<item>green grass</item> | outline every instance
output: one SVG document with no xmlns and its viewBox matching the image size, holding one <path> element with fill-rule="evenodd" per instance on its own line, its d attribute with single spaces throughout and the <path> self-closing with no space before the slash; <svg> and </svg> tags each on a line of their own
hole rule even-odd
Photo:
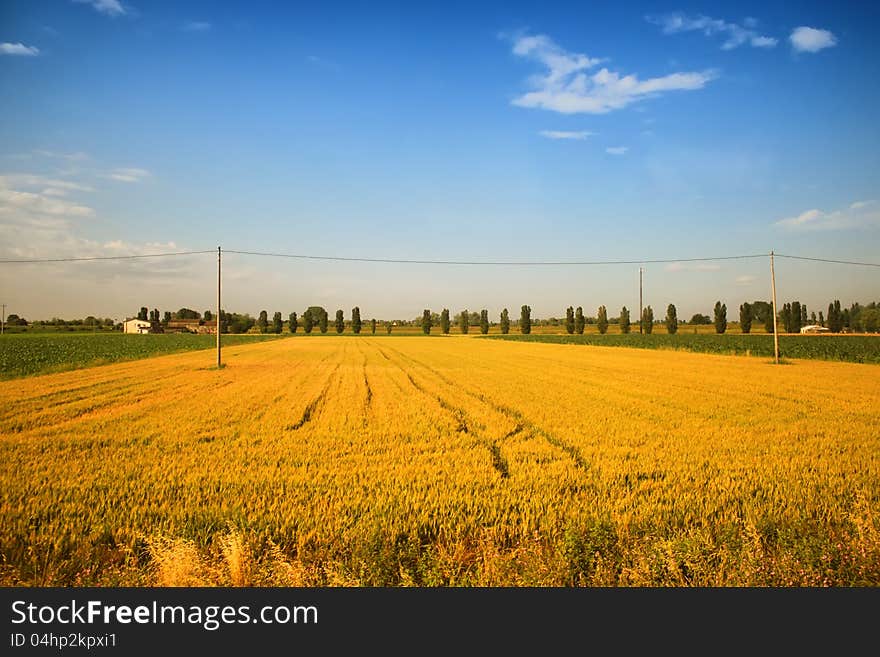
<svg viewBox="0 0 880 657">
<path fill-rule="evenodd" d="M 635 333 L 626 335 L 621 334 L 561 335 L 524 335 L 518 334 L 487 336 L 488 339 L 496 339 L 564 344 L 681 350 L 696 352 L 774 357 L 773 335 L 758 334 L 754 335 L 723 335 L 681 333 L 674 335 L 662 334 L 642 335 Z M 880 363 L 880 336 L 856 335 L 830 335 L 808 336 L 784 335 L 779 338 L 780 356 L 789 359 L 815 359 L 870 363 Z"/>
<path fill-rule="evenodd" d="M 198 335 L 178 333 L 163 335 L 139 335 L 116 333 L 85 333 L 27 333 L 4 335 L 0 339 L 0 380 L 57 372 L 184 351 L 211 349 L 216 345 L 216 337 L 212 335 Z M 289 334 L 276 335 L 272 334 L 247 335 L 222 335 L 222 346 L 228 346 L 284 337 Z"/>
</svg>

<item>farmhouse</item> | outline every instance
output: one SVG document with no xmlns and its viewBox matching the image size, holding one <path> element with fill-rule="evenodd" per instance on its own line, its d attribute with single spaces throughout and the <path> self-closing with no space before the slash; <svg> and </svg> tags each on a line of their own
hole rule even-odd
<svg viewBox="0 0 880 657">
<path fill-rule="evenodd" d="M 830 332 L 829 328 L 818 325 L 809 325 L 801 327 L 800 332 L 801 334 L 816 333 L 821 333 Z"/>
<path fill-rule="evenodd" d="M 149 332 L 150 326 L 150 322 L 134 318 L 132 319 L 127 319 L 124 323 L 124 333 L 145 334 Z"/>
</svg>

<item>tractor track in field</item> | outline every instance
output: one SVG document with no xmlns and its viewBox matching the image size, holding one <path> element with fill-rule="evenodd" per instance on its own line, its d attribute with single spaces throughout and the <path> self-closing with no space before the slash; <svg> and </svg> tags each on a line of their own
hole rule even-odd
<svg viewBox="0 0 880 657">
<path fill-rule="evenodd" d="M 556 436 L 525 417 L 520 411 L 495 401 L 478 392 L 469 389 L 462 386 L 434 368 L 398 350 L 388 347 L 394 352 L 404 359 L 423 368 L 448 385 L 456 386 L 466 394 L 510 418 L 521 428 L 513 431 L 503 438 L 509 438 L 526 429 L 543 438 L 550 444 L 568 455 L 577 467 L 585 471 L 590 469 L 591 465 L 583 456 L 577 447 Z"/>
<path fill-rule="evenodd" d="M 365 429 L 368 424 L 368 417 L 371 407 L 373 396 L 372 387 L 371 387 L 367 373 L 367 366 L 368 362 L 367 355 L 359 341 L 356 345 L 358 350 L 363 357 L 362 370 L 363 381 L 365 388 L 365 393 L 363 425 Z"/>
<path fill-rule="evenodd" d="M 295 422 L 284 427 L 285 431 L 295 431 L 300 429 L 305 425 L 312 421 L 323 406 L 326 399 L 327 394 L 342 363 L 341 361 L 336 363 L 335 367 L 332 369 L 320 391 L 305 407 L 299 419 Z M 330 356 L 319 361 L 319 366 L 331 357 Z"/>
<path fill-rule="evenodd" d="M 502 479 L 507 479 L 510 475 L 508 462 L 501 452 L 501 448 L 497 441 L 489 439 L 482 435 L 477 428 L 478 423 L 472 419 L 465 409 L 459 407 L 440 396 L 427 390 L 422 384 L 418 383 L 406 369 L 398 362 L 388 357 L 378 346 L 376 347 L 387 360 L 395 365 L 406 377 L 412 386 L 421 394 L 437 402 L 440 407 L 452 416 L 457 424 L 457 431 L 472 436 L 477 442 L 487 449 L 490 455 L 493 467 L 499 474 Z"/>
</svg>

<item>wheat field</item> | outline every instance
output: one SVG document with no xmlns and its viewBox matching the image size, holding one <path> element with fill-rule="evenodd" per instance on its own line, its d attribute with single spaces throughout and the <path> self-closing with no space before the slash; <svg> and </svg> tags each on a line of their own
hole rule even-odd
<svg viewBox="0 0 880 657">
<path fill-rule="evenodd" d="M 225 369 L 212 368 L 210 352 L 185 353 L 0 383 L 0 583 L 33 585 L 558 586 L 880 586 L 880 430 L 880 367 L 820 361 L 796 361 L 776 367 L 764 358 L 440 337 L 301 337 L 224 349 Z"/>
</svg>

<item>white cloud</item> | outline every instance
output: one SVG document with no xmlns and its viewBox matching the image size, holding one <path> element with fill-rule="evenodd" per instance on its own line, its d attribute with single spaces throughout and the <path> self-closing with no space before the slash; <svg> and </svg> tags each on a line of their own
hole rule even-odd
<svg viewBox="0 0 880 657">
<path fill-rule="evenodd" d="M 0 189 L 6 189 L 14 187 L 25 188 L 44 188 L 43 194 L 62 196 L 71 191 L 79 191 L 90 192 L 94 190 L 91 187 L 70 181 L 47 178 L 47 177 L 29 174 L 8 174 L 4 175 L 0 175 Z"/>
<path fill-rule="evenodd" d="M 753 47 L 767 48 L 771 48 L 776 46 L 779 41 L 775 38 L 763 36 L 758 36 L 751 38 L 750 42 Z"/>
<path fill-rule="evenodd" d="M 133 183 L 140 182 L 151 175 L 150 172 L 144 169 L 136 168 L 118 168 L 105 175 L 105 177 L 122 182 L 129 182 Z"/>
<path fill-rule="evenodd" d="M 87 4 L 100 13 L 110 16 L 115 16 L 122 15 L 127 13 L 125 7 L 117 0 L 74 0 L 75 3 L 83 4 Z"/>
<path fill-rule="evenodd" d="M 736 277 L 735 282 L 736 286 L 749 286 L 753 284 L 756 280 L 756 276 L 750 275 L 743 275 Z"/>
<path fill-rule="evenodd" d="M 666 272 L 671 272 L 694 271 L 702 272 L 717 271 L 721 269 L 721 265 L 702 262 L 697 263 L 677 262 L 667 264 L 664 268 Z"/>
<path fill-rule="evenodd" d="M 547 130 L 543 130 L 538 133 L 547 138 L 555 140 L 584 140 L 588 137 L 594 135 L 595 133 L 588 131 L 567 131 Z"/>
<path fill-rule="evenodd" d="M 797 216 L 778 220 L 774 225 L 791 230 L 804 231 L 844 230 L 857 229 L 880 228 L 880 204 L 874 200 L 854 202 L 846 208 L 828 213 L 818 209 L 810 209 Z"/>
<path fill-rule="evenodd" d="M 0 188 L 0 218 L 16 221 L 31 219 L 31 215 L 46 215 L 56 217 L 90 217 L 95 214 L 92 208 L 38 193 L 24 192 L 6 188 Z"/>
<path fill-rule="evenodd" d="M 613 155 L 624 155 L 628 151 L 628 147 L 624 146 L 617 146 L 615 147 L 608 147 L 605 149 L 606 153 Z"/>
<path fill-rule="evenodd" d="M 837 44 L 837 40 L 834 34 L 830 31 L 803 26 L 794 29 L 790 34 L 789 39 L 793 48 L 797 52 L 805 52 L 814 53 L 826 48 L 832 47 Z"/>
<path fill-rule="evenodd" d="M 530 85 L 535 89 L 514 99 L 511 103 L 521 107 L 545 109 L 565 114 L 583 113 L 600 114 L 623 108 L 630 104 L 668 91 L 699 89 L 718 76 L 715 71 L 673 73 L 662 77 L 639 80 L 636 75 L 621 75 L 604 67 L 589 76 L 586 71 L 594 68 L 605 60 L 566 51 L 544 35 L 518 37 L 514 42 L 513 54 L 535 60 L 546 66 L 546 73 L 530 77 Z"/>
<path fill-rule="evenodd" d="M 722 35 L 726 38 L 721 47 L 724 50 L 731 50 L 745 44 L 759 48 L 771 48 L 776 46 L 779 41 L 775 38 L 759 34 L 752 28 L 756 27 L 757 21 L 752 18 L 747 18 L 744 22 L 744 26 L 705 16 L 690 17 L 679 12 L 660 16 L 645 16 L 646 20 L 661 27 L 664 34 L 674 34 L 692 31 L 702 32 L 705 36 Z"/>
<path fill-rule="evenodd" d="M 210 31 L 213 27 L 210 22 L 200 21 L 187 21 L 182 27 L 183 30 L 189 32 L 203 32 Z"/>
<path fill-rule="evenodd" d="M 34 56 L 37 56 L 40 52 L 38 48 L 33 46 L 27 46 L 19 42 L 15 43 L 4 42 L 0 44 L 0 55 Z"/>
</svg>

